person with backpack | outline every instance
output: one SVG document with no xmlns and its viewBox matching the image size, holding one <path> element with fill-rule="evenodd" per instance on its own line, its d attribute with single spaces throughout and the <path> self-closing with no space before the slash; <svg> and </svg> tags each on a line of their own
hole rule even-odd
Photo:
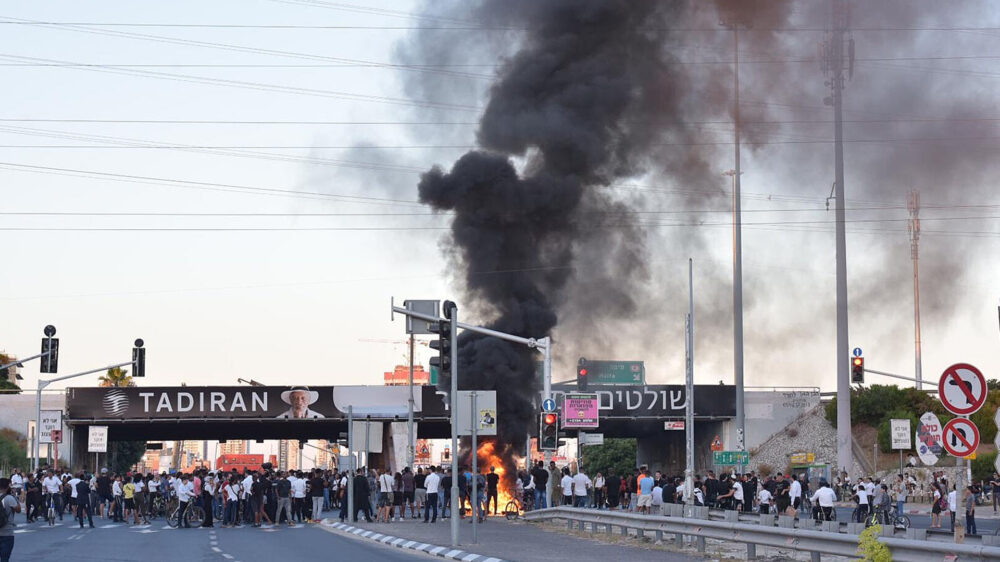
<svg viewBox="0 0 1000 562">
<path fill-rule="evenodd" d="M 21 512 L 20 502 L 11 492 L 11 484 L 9 479 L 5 478 L 0 478 L 0 562 L 9 562 L 14 545 L 14 514 Z"/>
</svg>

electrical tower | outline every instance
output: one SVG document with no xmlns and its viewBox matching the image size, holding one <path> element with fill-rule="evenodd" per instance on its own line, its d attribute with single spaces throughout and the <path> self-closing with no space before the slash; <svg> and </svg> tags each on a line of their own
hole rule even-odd
<svg viewBox="0 0 1000 562">
<path fill-rule="evenodd" d="M 919 289 L 919 245 L 920 223 L 919 218 L 920 202 L 919 191 L 914 190 L 909 194 L 908 206 L 910 217 L 908 226 L 911 244 L 911 258 L 913 265 L 914 311 L 915 335 L 915 377 L 918 390 L 922 389 L 921 331 L 920 324 Z"/>
<path fill-rule="evenodd" d="M 850 471 L 853 465 L 850 407 L 850 376 L 848 326 L 848 305 L 846 259 L 845 204 L 843 144 L 842 94 L 846 79 L 853 77 L 854 43 L 848 32 L 850 22 L 849 9 L 845 0 L 831 0 L 831 30 L 826 41 L 822 44 L 820 56 L 821 67 L 827 79 L 826 84 L 832 89 L 832 95 L 824 99 L 824 104 L 832 106 L 834 111 L 835 157 L 835 180 L 834 184 L 836 236 L 836 293 L 837 327 L 836 351 L 837 365 L 837 468 L 841 471 Z"/>
</svg>

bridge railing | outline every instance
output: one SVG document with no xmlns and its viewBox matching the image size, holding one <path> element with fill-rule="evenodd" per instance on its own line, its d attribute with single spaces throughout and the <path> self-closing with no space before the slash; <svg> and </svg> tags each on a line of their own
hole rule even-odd
<svg viewBox="0 0 1000 562">
<path fill-rule="evenodd" d="M 726 512 L 724 521 L 711 519 L 708 509 L 703 507 L 672 505 L 672 515 L 651 515 L 562 507 L 537 510 L 524 514 L 527 521 L 566 521 L 568 529 L 610 534 L 617 528 L 623 536 L 633 531 L 640 537 L 652 536 L 658 544 L 662 543 L 664 535 L 674 535 L 675 544 L 684 544 L 686 538 L 693 541 L 699 552 L 705 552 L 707 539 L 746 544 L 747 558 L 756 558 L 756 546 L 761 546 L 795 550 L 810 553 L 813 561 L 818 561 L 823 554 L 856 558 L 862 524 L 848 524 L 845 533 L 838 522 L 813 522 L 806 520 L 796 529 L 796 519 L 786 516 L 758 516 L 757 522 L 741 521 L 737 512 Z M 909 529 L 899 538 L 893 528 L 883 527 L 883 534 L 878 540 L 890 548 L 894 560 L 921 562 L 939 561 L 945 559 L 972 560 L 1000 560 L 1000 546 L 991 546 L 994 536 L 985 537 L 982 544 L 960 544 L 926 540 L 924 529 Z"/>
</svg>

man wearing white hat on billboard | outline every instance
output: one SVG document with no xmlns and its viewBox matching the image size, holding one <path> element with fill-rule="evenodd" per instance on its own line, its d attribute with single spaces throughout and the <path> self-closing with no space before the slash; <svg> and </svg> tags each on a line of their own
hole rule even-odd
<svg viewBox="0 0 1000 562">
<path fill-rule="evenodd" d="M 291 406 L 289 410 L 276 417 L 279 419 L 320 419 L 326 417 L 308 408 L 315 402 L 319 399 L 319 393 L 303 386 L 297 386 L 281 393 L 281 400 Z"/>
</svg>

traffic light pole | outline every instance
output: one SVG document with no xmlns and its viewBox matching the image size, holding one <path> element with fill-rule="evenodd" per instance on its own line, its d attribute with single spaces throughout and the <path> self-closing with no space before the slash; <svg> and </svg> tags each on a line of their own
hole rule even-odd
<svg viewBox="0 0 1000 562">
<path fill-rule="evenodd" d="M 353 416 L 353 405 L 348 405 L 348 445 L 350 464 L 348 471 L 347 494 L 348 509 L 349 515 L 348 521 L 352 522 L 356 520 L 357 512 L 355 506 L 355 497 L 353 484 L 358 462 L 355 459 L 356 452 L 354 447 Z"/>
<path fill-rule="evenodd" d="M 37 471 L 39 467 L 40 429 L 41 407 L 41 397 L 43 389 L 53 383 L 69 379 L 96 373 L 132 364 L 133 362 L 129 361 L 86 371 L 45 380 L 39 379 L 36 391 L 36 425 L 35 434 L 33 440 L 33 470 Z"/>
<path fill-rule="evenodd" d="M 551 351 L 552 343 L 549 337 L 537 339 L 518 336 L 482 327 L 458 322 L 457 309 L 453 304 L 450 311 L 444 310 L 445 319 L 396 306 L 391 300 L 391 312 L 431 322 L 449 322 L 451 331 L 451 369 L 450 408 L 452 436 L 452 476 L 451 505 L 452 513 L 450 518 L 452 546 L 458 546 L 458 519 L 455 515 L 454 511 L 458 505 L 458 432 L 456 415 L 458 390 L 457 353 L 457 332 L 459 328 L 465 330 L 527 346 L 543 352 L 543 391 L 545 399 L 551 398 Z M 552 481 L 549 477 L 546 488 L 546 497 L 551 498 Z M 552 457 L 547 451 L 544 458 L 547 463 Z M 526 451 L 526 455 L 530 458 L 530 451 Z"/>
</svg>

